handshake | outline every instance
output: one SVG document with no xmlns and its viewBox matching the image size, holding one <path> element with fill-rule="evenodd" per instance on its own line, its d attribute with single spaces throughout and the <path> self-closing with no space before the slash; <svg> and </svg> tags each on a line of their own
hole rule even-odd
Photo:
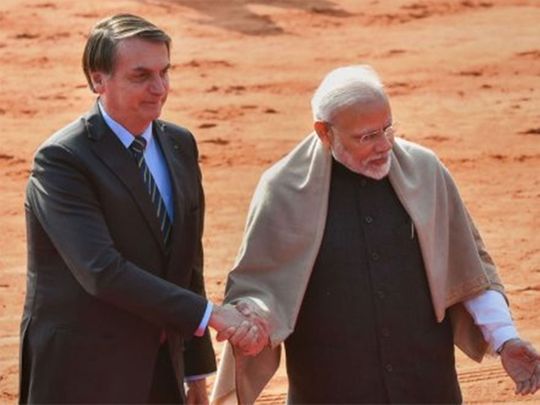
<svg viewBox="0 0 540 405">
<path fill-rule="evenodd" d="M 247 299 L 234 304 L 226 304 L 222 306 L 214 306 L 208 325 L 217 331 L 217 340 L 220 341 L 228 340 L 235 350 L 243 355 L 254 356 L 261 352 L 265 346 L 269 346 L 270 342 L 269 337 L 269 323 L 266 316 L 262 315 L 262 309 L 256 304 Z"/>
</svg>

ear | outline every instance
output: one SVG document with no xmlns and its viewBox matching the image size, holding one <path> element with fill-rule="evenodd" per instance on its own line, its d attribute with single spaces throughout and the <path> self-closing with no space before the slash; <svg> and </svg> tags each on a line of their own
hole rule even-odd
<svg viewBox="0 0 540 405">
<path fill-rule="evenodd" d="M 93 88 L 95 93 L 99 94 L 103 94 L 105 90 L 105 85 L 106 75 L 102 72 L 97 71 L 95 72 L 91 72 L 90 76 L 92 83 Z"/>
<path fill-rule="evenodd" d="M 314 129 L 324 146 L 330 149 L 332 144 L 331 139 L 331 133 L 330 135 L 331 129 L 329 125 L 329 124 L 323 121 L 315 121 L 314 124 Z"/>
</svg>

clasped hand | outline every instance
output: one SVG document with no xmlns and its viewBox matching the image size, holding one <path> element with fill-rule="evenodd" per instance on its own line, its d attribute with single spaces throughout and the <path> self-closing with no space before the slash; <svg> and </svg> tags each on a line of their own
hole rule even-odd
<svg viewBox="0 0 540 405">
<path fill-rule="evenodd" d="M 269 324 L 266 318 L 256 304 L 248 300 L 243 300 L 234 305 L 230 304 L 226 304 L 220 307 L 215 307 L 210 320 L 210 324 L 217 332 L 217 341 L 229 340 L 230 344 L 239 352 L 244 355 L 254 356 L 261 352 L 263 348 L 269 344 Z"/>
</svg>

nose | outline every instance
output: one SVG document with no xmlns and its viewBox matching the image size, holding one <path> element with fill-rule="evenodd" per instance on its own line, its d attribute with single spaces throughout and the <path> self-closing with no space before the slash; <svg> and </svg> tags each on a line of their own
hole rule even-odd
<svg viewBox="0 0 540 405">
<path fill-rule="evenodd" d="M 387 152 L 392 149 L 393 143 L 393 136 L 388 137 L 383 133 L 382 133 L 377 137 L 375 146 L 375 150 L 379 153 L 383 153 Z"/>
<path fill-rule="evenodd" d="M 159 76 L 157 76 L 151 81 L 149 89 L 152 94 L 158 95 L 162 95 L 166 93 L 168 87 L 168 83 L 167 79 Z"/>
</svg>

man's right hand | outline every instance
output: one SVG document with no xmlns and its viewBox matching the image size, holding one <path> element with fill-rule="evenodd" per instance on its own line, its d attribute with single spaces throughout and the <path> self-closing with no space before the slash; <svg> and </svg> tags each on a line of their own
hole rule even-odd
<svg viewBox="0 0 540 405">
<path fill-rule="evenodd" d="M 234 306 L 228 304 L 221 306 L 214 306 L 208 325 L 217 331 L 217 340 L 220 341 L 228 340 L 235 348 L 245 355 L 256 355 L 266 346 L 269 340 L 269 329 L 267 321 L 260 316 L 248 306 L 241 304 Z"/>
<path fill-rule="evenodd" d="M 239 301 L 235 305 L 236 309 L 254 323 L 259 329 L 259 333 L 256 338 L 251 340 L 243 339 L 234 346 L 239 350 L 243 355 L 254 356 L 261 352 L 266 346 L 270 346 L 270 327 L 268 319 L 267 312 L 263 311 L 259 306 L 249 299 Z M 234 334 L 230 340 L 232 344 L 235 339 Z"/>
<path fill-rule="evenodd" d="M 235 331 L 241 329 L 246 333 L 250 331 L 254 325 L 233 306 L 229 304 L 226 304 L 222 306 L 214 305 L 212 311 L 209 321 L 209 326 L 218 332 L 217 340 L 221 341 L 225 340 L 229 337 L 226 331 L 230 329 Z"/>
</svg>

